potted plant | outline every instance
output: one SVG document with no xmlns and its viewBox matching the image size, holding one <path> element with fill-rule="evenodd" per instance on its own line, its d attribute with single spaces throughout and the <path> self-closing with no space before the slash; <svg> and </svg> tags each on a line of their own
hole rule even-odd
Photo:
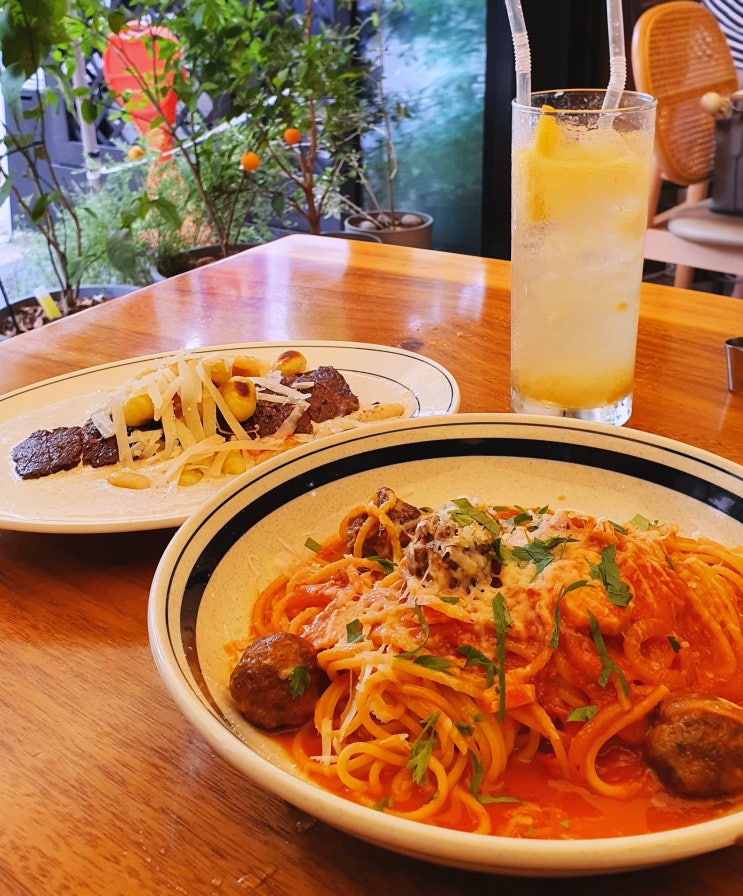
<svg viewBox="0 0 743 896">
<path fill-rule="evenodd" d="M 89 91 L 76 77 L 82 56 L 96 49 L 93 33 L 84 28 L 81 18 L 68 14 L 66 0 L 7 0 L 0 12 L 0 49 L 4 64 L 0 84 L 6 111 L 4 132 L 0 144 L 7 168 L 0 190 L 0 204 L 13 195 L 25 223 L 40 235 L 44 243 L 52 282 L 47 284 L 57 308 L 47 305 L 51 314 L 67 314 L 86 306 L 89 301 L 81 302 L 83 284 L 110 247 L 114 251 L 115 235 L 107 246 L 88 244 L 82 193 L 97 188 L 92 164 L 86 171 L 83 161 L 76 177 L 64 178 L 52 163 L 48 116 L 61 102 L 85 124 L 94 120 L 97 110 Z M 98 9 L 97 0 L 79 0 L 87 12 Z"/>
<path fill-rule="evenodd" d="M 362 30 L 363 44 L 371 61 L 371 73 L 365 99 L 368 114 L 374 123 L 367 133 L 367 151 L 375 147 L 381 160 L 377 177 L 360 163 L 354 177 L 361 187 L 362 200 L 359 205 L 346 198 L 344 204 L 349 214 L 344 224 L 347 232 L 373 233 L 383 242 L 429 249 L 432 243 L 433 218 L 424 212 L 400 210 L 395 202 L 395 179 L 398 172 L 398 163 L 394 140 L 395 126 L 401 121 L 411 117 L 410 106 L 388 92 L 385 71 L 386 27 L 389 16 L 404 13 L 406 9 L 404 0 L 368 0 L 359 4 L 365 17 Z"/>
<path fill-rule="evenodd" d="M 359 138 L 372 126 L 363 101 L 364 80 L 370 66 L 358 57 L 358 27 L 351 21 L 328 23 L 317 15 L 312 0 L 302 0 L 298 11 L 290 3 L 280 2 L 271 7 L 275 18 L 261 45 L 258 62 L 258 103 L 267 111 L 254 119 L 258 132 L 258 153 L 276 166 L 282 177 L 274 193 L 274 210 L 282 218 L 288 214 L 313 234 L 320 234 L 328 219 L 340 217 L 342 196 L 346 183 L 359 172 Z"/>
<path fill-rule="evenodd" d="M 133 229 L 155 255 L 156 266 L 169 274 L 271 238 L 268 222 L 273 212 L 270 203 L 272 165 L 255 154 L 255 113 L 262 113 L 262 97 L 256 84 L 256 67 L 272 21 L 271 6 L 250 0 L 184 0 L 176 6 L 166 0 L 155 0 L 141 20 L 126 21 L 122 15 L 109 19 L 110 32 L 99 37 L 106 42 L 104 72 L 111 97 L 116 101 L 120 115 L 137 128 L 140 137 L 130 152 L 150 169 L 145 199 L 138 197 L 141 212 L 133 219 L 144 224 Z"/>
</svg>

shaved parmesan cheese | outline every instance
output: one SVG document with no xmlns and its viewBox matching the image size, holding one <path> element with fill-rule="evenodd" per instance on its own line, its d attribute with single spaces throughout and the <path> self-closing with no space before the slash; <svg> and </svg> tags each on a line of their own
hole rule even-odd
<svg viewBox="0 0 743 896">
<path fill-rule="evenodd" d="M 260 366 L 260 376 L 239 377 L 254 384 L 259 401 L 292 406 L 276 432 L 270 436 L 259 437 L 235 417 L 219 388 L 225 376 L 230 377 L 237 357 L 219 354 L 194 356 L 185 351 L 169 355 L 156 367 L 141 372 L 106 398 L 105 403 L 91 414 L 91 421 L 105 438 L 116 437 L 121 466 L 129 468 L 136 462 L 147 467 L 155 475 L 155 464 L 164 465 L 157 475 L 178 483 L 183 474 L 192 481 L 201 476 L 215 478 L 240 469 L 242 462 L 225 465 L 228 452 L 240 451 L 246 469 L 294 446 L 331 432 L 404 413 L 397 405 L 378 405 L 345 417 L 315 425 L 311 433 L 297 434 L 296 427 L 310 406 L 308 392 L 315 384 L 310 376 L 289 386 L 282 384 L 280 371 L 267 362 Z M 127 426 L 125 407 L 133 397 L 146 395 L 152 405 L 152 418 L 130 432 Z"/>
</svg>

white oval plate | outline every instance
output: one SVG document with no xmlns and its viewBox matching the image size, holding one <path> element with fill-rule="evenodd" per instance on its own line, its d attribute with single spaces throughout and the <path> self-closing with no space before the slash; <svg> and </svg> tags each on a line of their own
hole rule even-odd
<svg viewBox="0 0 743 896">
<path fill-rule="evenodd" d="M 348 507 L 368 498 L 380 486 L 389 486 L 402 498 L 420 505 L 436 506 L 462 493 L 494 503 L 574 508 L 616 520 L 631 519 L 637 512 L 649 519 L 678 523 L 687 535 L 700 531 L 729 545 L 743 544 L 743 467 L 698 449 L 633 430 L 552 418 L 509 415 L 460 415 L 383 424 L 306 445 L 269 461 L 224 488 L 181 527 L 164 554 L 151 587 L 149 610 L 150 641 L 159 672 L 180 709 L 212 746 L 252 780 L 323 821 L 367 841 L 418 858 L 465 869 L 523 876 L 564 876 L 622 871 L 665 863 L 728 846 L 743 836 L 743 813 L 663 833 L 582 841 L 510 839 L 451 831 L 401 819 L 355 805 L 305 780 L 272 739 L 249 726 L 231 708 L 227 687 L 230 670 L 225 644 L 245 638 L 250 597 L 278 572 L 277 544 L 301 551 L 308 535 L 320 541 L 331 533 Z"/>
<path fill-rule="evenodd" d="M 161 353 L 119 361 L 66 374 L 0 396 L 0 528 L 48 532 L 93 532 L 142 530 L 178 526 L 208 497 L 225 484 L 225 479 L 208 480 L 194 486 L 138 490 L 115 488 L 106 482 L 107 469 L 79 468 L 36 480 L 20 480 L 9 457 L 13 447 L 35 430 L 83 424 L 91 410 L 101 404 L 101 391 L 113 389 L 173 353 Z M 376 402 L 400 402 L 413 417 L 455 413 L 459 406 L 459 387 L 449 371 L 430 359 L 399 348 L 361 343 L 309 341 L 245 343 L 189 349 L 189 354 L 248 353 L 270 363 L 285 349 L 298 348 L 307 358 L 309 366 L 332 365 L 342 372 L 363 406 Z"/>
</svg>

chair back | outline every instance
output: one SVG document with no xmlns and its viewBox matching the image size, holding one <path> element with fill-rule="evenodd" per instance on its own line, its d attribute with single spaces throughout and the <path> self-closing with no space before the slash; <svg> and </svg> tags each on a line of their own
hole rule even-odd
<svg viewBox="0 0 743 896">
<path fill-rule="evenodd" d="M 657 101 L 655 148 L 655 164 L 663 179 L 683 187 L 705 181 L 710 177 L 714 163 L 714 118 L 702 108 L 700 100 L 705 93 L 713 91 L 729 97 L 738 87 L 737 74 L 730 49 L 714 15 L 695 0 L 670 0 L 647 9 L 637 20 L 632 37 L 632 65 L 636 88 L 655 97 Z"/>
</svg>

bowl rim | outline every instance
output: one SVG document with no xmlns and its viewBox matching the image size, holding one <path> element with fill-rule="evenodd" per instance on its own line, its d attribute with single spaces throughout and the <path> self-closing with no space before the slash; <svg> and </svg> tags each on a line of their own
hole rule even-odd
<svg viewBox="0 0 743 896">
<path fill-rule="evenodd" d="M 445 426 L 448 437 L 462 439 L 462 432 L 494 424 L 544 434 L 554 431 L 595 435 L 599 439 L 617 439 L 675 459 L 683 457 L 735 482 L 739 496 L 743 497 L 743 466 L 708 451 L 673 440 L 629 428 L 557 418 L 528 415 L 478 413 L 412 419 L 366 427 L 363 433 L 342 433 L 280 455 L 235 480 L 216 493 L 178 529 L 159 562 L 150 591 L 147 620 L 152 653 L 164 685 L 185 717 L 217 752 L 252 781 L 314 817 L 367 842 L 423 860 L 468 870 L 524 876 L 575 876 L 633 870 L 676 861 L 743 842 L 743 811 L 680 828 L 647 834 L 577 840 L 522 839 L 454 831 L 377 812 L 344 799 L 278 767 L 252 749 L 212 713 L 201 696 L 195 693 L 180 667 L 168 623 L 167 604 L 172 595 L 173 577 L 188 547 L 190 554 L 210 541 L 209 524 L 218 508 L 223 514 L 250 502 L 252 494 L 306 461 L 307 455 L 342 450 L 355 454 L 365 453 L 369 437 L 392 443 L 415 435 L 415 431 Z"/>
</svg>

